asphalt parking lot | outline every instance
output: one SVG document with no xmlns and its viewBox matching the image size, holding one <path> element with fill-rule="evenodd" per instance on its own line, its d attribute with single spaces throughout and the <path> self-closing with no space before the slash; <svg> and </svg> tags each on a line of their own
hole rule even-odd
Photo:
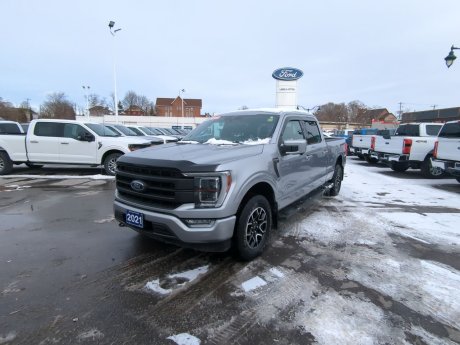
<svg viewBox="0 0 460 345">
<path fill-rule="evenodd" d="M 183 249 L 146 239 L 129 229 L 118 227 L 111 212 L 115 181 L 98 176 L 100 169 L 48 168 L 37 170 L 16 168 L 12 176 L 0 177 L 0 344 L 356 344 L 459 344 L 460 339 L 460 185 L 455 179 L 425 180 L 415 170 L 397 174 L 383 166 L 372 166 L 351 156 L 348 161 L 341 193 L 336 199 L 317 195 L 300 201 L 282 212 L 278 226 L 264 255 L 249 263 L 236 261 L 229 253 L 212 254 Z"/>
</svg>

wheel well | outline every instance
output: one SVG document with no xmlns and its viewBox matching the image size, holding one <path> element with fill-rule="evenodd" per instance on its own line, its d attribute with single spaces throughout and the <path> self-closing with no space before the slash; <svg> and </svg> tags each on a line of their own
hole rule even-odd
<svg viewBox="0 0 460 345">
<path fill-rule="evenodd" d="M 104 164 L 104 162 L 107 156 L 114 153 L 120 153 L 121 155 L 125 154 L 121 151 L 117 150 L 110 150 L 105 153 L 104 154 L 101 160 L 101 164 Z"/>
<path fill-rule="evenodd" d="M 337 159 L 336 164 L 340 164 L 343 168 L 343 160 L 341 154 Z"/>
<path fill-rule="evenodd" d="M 256 195 L 261 195 L 265 197 L 268 201 L 270 205 L 272 210 L 273 220 L 273 224 L 276 228 L 278 216 L 277 211 L 277 204 L 275 198 L 274 192 L 272 188 L 268 183 L 264 182 L 260 182 L 251 187 L 245 195 L 242 200 L 240 204 L 237 213 L 238 217 L 243 208 L 250 198 Z"/>
</svg>

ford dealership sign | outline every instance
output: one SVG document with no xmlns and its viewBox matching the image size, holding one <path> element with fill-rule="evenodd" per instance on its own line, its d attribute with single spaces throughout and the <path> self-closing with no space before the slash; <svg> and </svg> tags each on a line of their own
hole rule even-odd
<svg viewBox="0 0 460 345">
<path fill-rule="evenodd" d="M 280 68 L 276 70 L 271 74 L 274 79 L 288 81 L 293 81 L 298 79 L 302 77 L 303 76 L 303 72 L 296 68 L 287 67 L 283 68 Z"/>
</svg>

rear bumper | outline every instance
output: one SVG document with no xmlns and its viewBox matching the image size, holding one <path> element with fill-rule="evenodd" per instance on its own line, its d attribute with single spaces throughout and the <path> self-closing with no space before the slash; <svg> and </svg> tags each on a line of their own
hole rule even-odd
<svg viewBox="0 0 460 345">
<path fill-rule="evenodd" d="M 189 247 L 209 251 L 224 251 L 229 249 L 233 235 L 236 220 L 235 216 L 214 220 L 210 227 L 189 227 L 179 218 L 173 215 L 149 211 L 126 205 L 116 199 L 114 202 L 114 210 L 115 218 L 123 225 L 127 226 L 136 231 L 150 237 L 166 242 L 185 247 Z M 135 211 L 144 215 L 144 228 L 141 229 L 127 224 L 125 217 L 127 210 Z"/>
<path fill-rule="evenodd" d="M 435 159 L 432 158 L 431 161 L 433 167 L 439 168 L 452 175 L 456 177 L 460 177 L 460 162 L 443 160 Z"/>
<path fill-rule="evenodd" d="M 358 154 L 367 155 L 368 155 L 370 150 L 365 148 L 351 147 L 350 148 L 350 152 Z"/>
<path fill-rule="evenodd" d="M 403 155 L 387 153 L 379 152 L 371 152 L 370 157 L 373 158 L 377 159 L 383 162 L 389 162 L 387 163 L 396 162 L 400 162 L 409 163 L 409 156 L 407 155 Z"/>
</svg>

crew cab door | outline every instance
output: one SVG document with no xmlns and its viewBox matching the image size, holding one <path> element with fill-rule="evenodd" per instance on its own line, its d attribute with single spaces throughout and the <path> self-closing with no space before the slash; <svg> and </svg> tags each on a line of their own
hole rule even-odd
<svg viewBox="0 0 460 345">
<path fill-rule="evenodd" d="M 309 161 L 311 157 L 306 155 L 306 140 L 301 119 L 289 119 L 288 117 L 283 125 L 283 129 L 278 140 L 279 160 L 277 165 L 279 176 L 278 191 L 280 196 L 279 203 L 280 209 L 297 200 L 312 190 L 311 186 L 313 178 Z M 304 142 L 299 147 L 303 146 L 303 150 L 301 149 L 295 153 L 286 153 L 286 142 L 293 141 Z"/>
<path fill-rule="evenodd" d="M 30 162 L 59 162 L 59 142 L 62 136 L 63 123 L 50 122 L 46 121 L 47 122 L 36 122 L 33 129 L 33 132 L 28 133 L 26 139 L 27 155 Z"/>
<path fill-rule="evenodd" d="M 309 187 L 312 190 L 321 186 L 326 182 L 327 170 L 328 164 L 333 164 L 336 162 L 330 162 L 329 151 L 325 140 L 322 136 L 320 130 L 316 121 L 312 120 L 305 120 L 304 123 L 307 142 L 306 159 L 308 163 L 308 173 L 312 175 L 311 184 Z"/>
<path fill-rule="evenodd" d="M 97 144 L 95 140 L 95 136 L 80 124 L 70 123 L 64 123 L 63 135 L 59 143 L 59 159 L 61 163 L 70 163 L 93 164 L 97 163 L 96 154 L 97 156 Z"/>
</svg>

